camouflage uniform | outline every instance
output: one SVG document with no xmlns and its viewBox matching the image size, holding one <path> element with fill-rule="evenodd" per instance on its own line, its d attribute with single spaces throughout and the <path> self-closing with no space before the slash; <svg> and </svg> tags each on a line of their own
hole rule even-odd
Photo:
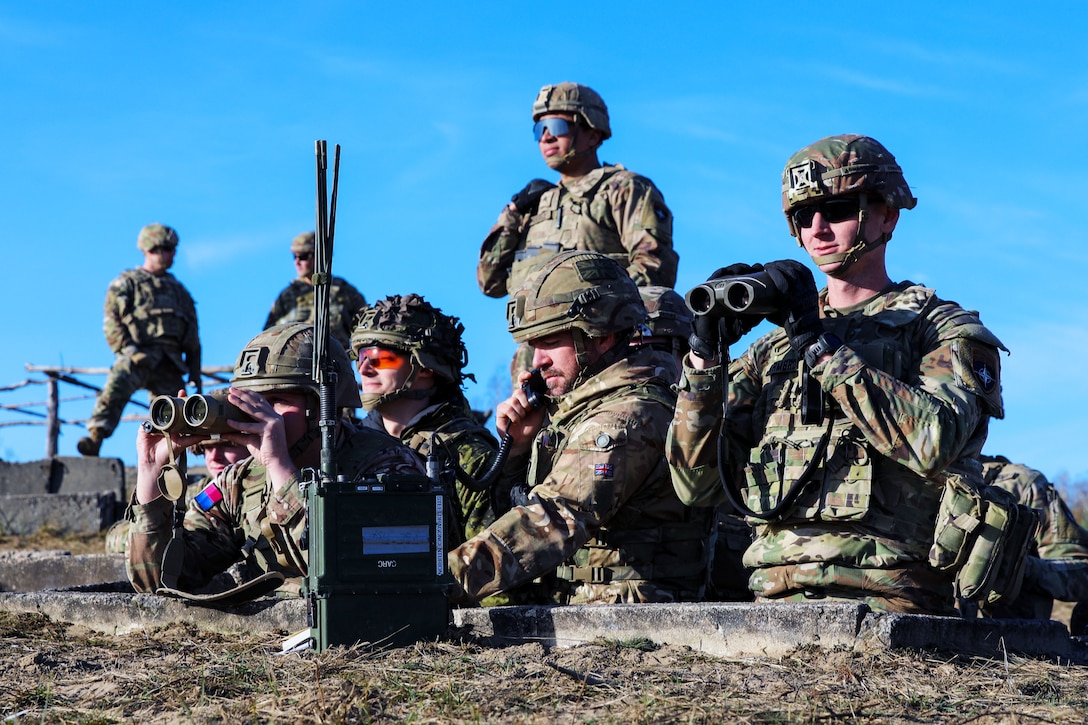
<svg viewBox="0 0 1088 725">
<path fill-rule="evenodd" d="M 971 471 L 985 439 L 989 416 L 1003 416 L 997 374 L 999 341 L 982 326 L 975 314 L 936 297 L 933 291 L 904 281 L 853 310 L 836 310 L 820 300 L 825 328 L 839 336 L 845 345 L 811 370 L 828 400 L 827 421 L 806 425 L 800 422 L 798 360 L 781 328 L 764 336 L 730 366 L 725 436 L 731 468 L 723 473 L 741 484 L 749 508 L 768 511 L 810 462 L 818 441 L 830 431 L 829 441 L 814 480 L 781 522 L 765 523 L 752 519 L 757 539 L 743 557 L 746 565 L 755 569 L 748 585 L 758 596 L 840 596 L 866 599 L 874 608 L 937 612 L 951 611 L 951 581 L 926 563 L 943 485 L 934 479 L 944 469 Z M 721 415 L 722 367 L 699 371 L 686 367 L 667 450 L 678 495 L 689 504 L 721 501 L 716 454 Z"/>
<path fill-rule="evenodd" d="M 477 272 L 479 287 L 488 296 L 501 297 L 520 286 L 529 270 L 549 256 L 563 250 L 587 250 L 606 254 L 622 264 L 636 284 L 672 286 L 676 283 L 678 256 L 672 247 L 672 216 L 660 192 L 649 179 L 626 170 L 620 165 L 601 167 L 578 179 L 560 182 L 557 187 L 545 192 L 535 213 L 523 214 L 506 207 L 482 244 Z"/>
<path fill-rule="evenodd" d="M 206 513 L 192 500 L 183 516 L 184 567 L 178 582 L 179 589 L 198 593 L 240 583 L 255 572 L 279 571 L 287 578 L 305 576 L 306 551 L 298 545 L 306 523 L 306 501 L 294 475 L 276 491 L 270 491 L 264 466 L 251 458 L 229 466 L 213 482 L 222 495 L 222 501 Z M 126 550 L 126 569 L 133 587 L 140 592 L 158 591 L 164 550 L 171 538 L 175 504 L 162 496 L 146 504 L 131 503 L 125 517 L 131 524 Z M 423 469 L 414 455 L 391 436 L 371 430 L 354 429 L 345 423 L 338 439 L 335 456 L 338 472 L 361 476 L 400 472 L 421 473 Z"/>
<path fill-rule="evenodd" d="M 313 323 L 314 297 L 314 287 L 309 279 L 300 277 L 292 281 L 278 296 L 271 308 L 264 326 L 266 330 L 274 326 L 295 322 Z M 356 314 L 366 303 L 365 297 L 352 285 L 340 277 L 332 276 L 329 293 L 330 321 L 330 332 L 347 350 Z M 314 250 L 314 234 L 310 232 L 296 237 L 292 245 L 292 252 L 299 253 Z"/>
<path fill-rule="evenodd" d="M 771 519 L 749 517 L 756 535 L 743 560 L 753 571 L 748 586 L 760 597 L 793 599 L 840 598 L 865 600 L 874 609 L 911 612 L 952 613 L 952 576 L 932 568 L 928 560 L 946 470 L 982 479 L 977 457 L 986 438 L 989 417 L 1003 417 L 999 375 L 999 341 L 981 323 L 977 315 L 921 286 L 904 281 L 849 309 L 829 307 L 824 289 L 817 304 L 825 337 L 838 337 L 842 346 L 805 364 L 781 327 L 762 337 L 724 371 L 722 364 L 700 371 L 686 364 L 666 450 L 677 494 L 689 505 L 708 505 L 724 500 L 718 465 L 719 430 L 724 448 L 722 476 L 739 490 L 740 501 L 756 512 L 770 512 L 797 480 L 810 476 L 793 504 Z M 876 142 L 864 137 L 832 137 L 796 153 L 784 172 L 784 210 L 793 210 L 796 178 L 808 180 L 813 197 L 877 192 L 890 207 L 911 208 L 915 203 L 893 158 Z M 819 421 L 802 420 L 803 369 L 808 368 L 827 407 Z M 823 151 L 845 145 L 848 151 L 828 161 Z M 722 399 L 726 379 L 729 383 L 724 425 Z M 860 139 L 864 158 L 854 157 Z"/>
<path fill-rule="evenodd" d="M 475 379 L 462 371 L 468 360 L 462 337 L 464 329 L 458 318 L 446 315 L 418 295 L 390 296 L 361 311 L 350 341 L 350 353 L 357 360 L 360 350 L 369 346 L 387 347 L 408 354 L 414 368 L 401 390 L 376 396 L 363 394 L 363 405 L 369 412 L 363 424 L 379 430 L 386 430 L 380 411 L 380 405 L 402 396 L 415 396 L 408 390 L 420 369 L 435 371 L 436 385 L 425 393 L 429 403 L 400 433 L 401 440 L 425 459 L 434 452 L 441 470 L 454 474 L 459 468 L 461 475 L 454 475 L 452 482 L 456 527 L 448 527 L 447 549 L 453 548 L 482 530 L 495 519 L 488 489 L 477 490 L 463 481 L 466 476 L 474 481 L 482 478 L 495 459 L 499 443 L 476 419 L 461 389 L 465 378 Z"/>
<path fill-rule="evenodd" d="M 106 295 L 104 309 L 104 331 L 107 342 L 116 356 L 103 388 L 99 394 L 87 425 L 91 438 L 100 441 L 112 435 L 130 398 L 137 390 L 148 389 L 152 395 L 167 394 L 174 395 L 185 386 L 185 379 L 199 383 L 201 376 L 201 349 L 195 303 L 186 288 L 168 271 L 156 276 L 142 267 L 124 271 L 111 282 Z M 156 224 L 143 228 L 139 247 L 146 250 L 157 244 L 177 245 L 177 236 L 173 229 Z"/>
<path fill-rule="evenodd" d="M 1081 527 L 1056 489 L 1041 472 L 1020 464 L 1013 464 L 1003 457 L 981 456 L 985 482 L 1015 494 L 1019 502 L 1036 510 L 1041 517 L 1033 544 L 1029 548 L 1024 579 L 1019 597 L 1009 605 L 990 609 L 989 614 L 999 617 L 1050 619 L 1054 600 L 1070 602 L 1088 601 L 1088 531 Z"/>
<path fill-rule="evenodd" d="M 453 460 L 464 474 L 474 479 L 482 478 L 494 460 L 498 446 L 494 436 L 478 423 L 463 396 L 428 406 L 406 426 L 400 437 L 401 441 L 425 459 L 430 455 L 436 444 L 442 458 Z M 476 492 L 457 479 L 454 483 L 454 513 L 458 526 L 446 528 L 451 537 L 447 544 L 450 549 L 485 529 L 495 519 L 487 490 Z M 372 410 L 362 422 L 366 427 L 385 431 L 379 412 Z"/>
<path fill-rule="evenodd" d="M 204 490 L 222 499 L 205 509 L 192 500 L 176 532 L 174 526 L 181 514 L 177 504 L 162 496 L 143 504 L 136 503 L 135 492 L 125 515 L 130 524 L 126 552 L 126 569 L 133 587 L 142 592 L 161 592 L 164 555 L 173 535 L 179 537 L 184 559 L 174 588 L 192 594 L 211 594 L 234 588 L 264 573 L 273 572 L 295 578 L 306 574 L 306 550 L 299 544 L 306 524 L 306 500 L 299 488 L 299 472 L 272 491 L 266 470 L 259 461 L 249 458 L 229 466 Z M 266 330 L 254 338 L 239 355 L 231 385 L 261 393 L 300 392 L 311 395 L 316 410 L 317 386 L 312 380 L 313 327 L 296 323 Z M 337 471 L 350 477 L 394 473 L 423 473 L 418 457 L 397 439 L 380 432 L 356 427 L 341 417 L 336 437 L 334 455 Z M 330 350 L 337 373 L 336 405 L 341 410 L 359 407 L 358 386 L 345 352 L 333 345 Z M 308 448 L 319 436 L 315 420 L 306 435 L 292 447 L 291 456 Z"/>
<path fill-rule="evenodd" d="M 530 453 L 508 459 L 500 485 L 528 484 L 528 504 L 515 506 L 480 534 L 448 554 L 451 573 L 462 589 L 456 596 L 471 601 L 543 577 L 552 601 L 558 603 L 660 602 L 694 600 L 702 596 L 709 554 L 709 512 L 685 510 L 672 491 L 662 451 L 675 397 L 668 380 L 655 375 L 654 350 L 629 347 L 625 338 L 599 362 L 583 371 L 571 392 L 549 400 L 545 425 L 536 436 Z M 511 328 L 517 341 L 550 335 L 528 296 L 540 301 L 559 300 L 554 330 L 584 324 L 587 330 L 573 329 L 575 335 L 625 331 L 623 338 L 646 316 L 636 289 L 620 266 L 600 254 L 569 252 L 552 257 L 516 292 L 510 303 Z M 556 270 L 571 276 L 571 266 L 581 264 L 588 280 L 568 294 L 549 285 Z M 573 302 L 580 310 L 571 316 L 563 313 Z M 591 299 L 596 291 L 602 295 L 590 304 L 576 301 Z"/>
</svg>

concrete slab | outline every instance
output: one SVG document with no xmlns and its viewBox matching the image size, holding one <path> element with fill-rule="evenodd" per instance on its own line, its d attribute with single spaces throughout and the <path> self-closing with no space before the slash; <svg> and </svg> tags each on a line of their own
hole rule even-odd
<svg viewBox="0 0 1088 725">
<path fill-rule="evenodd" d="M 126 468 L 122 460 L 117 458 L 77 457 L 56 457 L 21 463 L 0 461 L 0 494 L 77 493 L 112 492 L 123 501 L 125 492 Z"/>
<path fill-rule="evenodd" d="M 74 555 L 64 551 L 31 551 L 21 550 L 0 552 L 0 591 L 13 592 L 26 592 L 44 590 L 54 590 L 116 582 L 128 585 L 123 555 L 117 554 Z"/>
<path fill-rule="evenodd" d="M 0 495 L 0 530 L 7 534 L 20 535 L 31 535 L 47 527 L 62 535 L 72 533 L 85 534 L 96 533 L 105 529 L 117 519 L 121 510 L 117 496 L 114 492 L 72 493 Z"/>
<path fill-rule="evenodd" d="M 942 650 L 1001 659 L 1010 655 L 1042 657 L 1066 663 L 1088 664 L 1088 644 L 1081 638 L 1071 638 L 1061 623 L 1020 620 L 975 620 L 868 612 L 864 606 L 847 603 L 710 603 L 702 604 L 475 608 L 452 611 L 450 636 L 468 638 L 493 647 L 536 641 L 551 646 L 571 646 L 601 638 L 617 640 L 644 638 L 659 644 L 685 645 L 708 654 L 725 657 L 779 657 L 801 648 L 842 649 L 875 652 L 903 649 Z M 147 630 L 179 621 L 224 634 L 265 633 L 273 640 L 307 627 L 306 601 L 301 598 L 264 598 L 242 606 L 217 609 L 152 595 L 105 591 L 0 593 L 0 611 L 41 613 L 57 621 L 72 622 L 110 635 Z"/>
</svg>

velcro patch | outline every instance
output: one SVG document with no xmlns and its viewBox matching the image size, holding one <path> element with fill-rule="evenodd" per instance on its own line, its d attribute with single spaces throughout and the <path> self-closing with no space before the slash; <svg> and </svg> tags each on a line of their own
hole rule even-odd
<svg viewBox="0 0 1088 725">
<path fill-rule="evenodd" d="M 212 481 L 201 491 L 194 497 L 194 501 L 199 508 L 204 512 L 208 511 L 217 504 L 222 501 L 223 495 L 218 486 Z"/>
<path fill-rule="evenodd" d="M 598 463 L 594 465 L 594 477 L 599 478 L 606 478 L 610 479 L 613 477 L 614 469 L 613 464 L 609 463 Z"/>
</svg>

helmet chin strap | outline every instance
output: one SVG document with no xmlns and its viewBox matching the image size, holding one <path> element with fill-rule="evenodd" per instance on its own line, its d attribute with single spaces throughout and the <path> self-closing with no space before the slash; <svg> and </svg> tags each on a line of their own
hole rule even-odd
<svg viewBox="0 0 1088 725">
<path fill-rule="evenodd" d="M 867 211 L 868 203 L 868 195 L 862 192 L 859 197 L 858 227 L 853 245 L 846 251 L 826 255 L 812 256 L 813 262 L 818 266 L 839 263 L 838 268 L 826 274 L 833 277 L 838 277 L 845 273 L 861 256 L 887 243 L 891 238 L 891 234 L 887 233 L 881 234 L 875 240 L 867 241 L 864 237 L 864 227 L 869 215 Z"/>
<path fill-rule="evenodd" d="M 577 387 L 595 376 L 601 371 L 610 366 L 622 357 L 630 352 L 630 336 L 625 336 L 617 333 L 616 345 L 601 354 L 597 361 L 591 364 L 586 343 L 588 336 L 581 330 L 573 327 L 573 344 L 579 371 L 573 383 L 572 388 Z"/>
<path fill-rule="evenodd" d="M 421 368 L 417 366 L 413 358 L 411 365 L 411 372 L 404 382 L 398 389 L 385 393 L 361 393 L 362 406 L 368 413 L 387 403 L 399 399 L 407 399 L 422 400 L 430 397 L 435 393 L 435 388 L 422 389 L 413 391 L 409 389 L 414 382 Z"/>
</svg>

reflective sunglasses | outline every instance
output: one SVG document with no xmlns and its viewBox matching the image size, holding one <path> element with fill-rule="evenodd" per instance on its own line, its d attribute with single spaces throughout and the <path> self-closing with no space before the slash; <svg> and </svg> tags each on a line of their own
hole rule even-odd
<svg viewBox="0 0 1088 725">
<path fill-rule="evenodd" d="M 833 199 L 814 204 L 801 207 L 793 212 L 792 217 L 795 224 L 798 228 L 808 228 L 812 226 L 815 214 L 819 211 L 824 221 L 831 223 L 838 223 L 858 216 L 860 208 L 860 197 Z"/>
<path fill-rule="evenodd" d="M 545 130 L 554 137 L 562 136 L 571 133 L 574 127 L 574 122 L 560 118 L 552 117 L 542 119 L 536 122 L 533 127 L 534 138 L 538 143 L 542 137 Z"/>
<path fill-rule="evenodd" d="M 303 253 L 299 254 L 297 253 L 293 255 L 295 260 L 304 261 L 310 261 L 313 257 L 313 253 Z"/>
<path fill-rule="evenodd" d="M 358 352 L 358 357 L 360 366 L 364 359 L 375 369 L 380 370 L 399 370 L 408 364 L 408 356 L 400 352 L 375 346 L 365 348 L 361 348 Z"/>
</svg>

